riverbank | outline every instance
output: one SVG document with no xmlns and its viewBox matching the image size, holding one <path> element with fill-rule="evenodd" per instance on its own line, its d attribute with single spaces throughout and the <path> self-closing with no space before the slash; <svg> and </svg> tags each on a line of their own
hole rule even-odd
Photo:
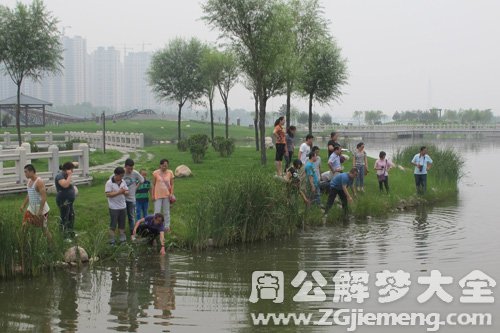
<svg viewBox="0 0 500 333">
<path fill-rule="evenodd" d="M 273 237 L 280 237 L 295 232 L 300 228 L 324 223 L 320 209 L 306 209 L 300 200 L 288 201 L 284 182 L 274 178 L 274 151 L 268 151 L 268 166 L 260 166 L 260 153 L 251 148 L 239 147 L 230 158 L 222 158 L 210 148 L 202 164 L 193 164 L 189 152 L 179 152 L 174 145 L 148 147 L 145 152 L 155 157 L 150 160 L 140 158 L 136 160 L 136 169 L 146 169 L 150 175 L 157 167 L 161 158 L 168 158 L 172 169 L 181 164 L 189 165 L 195 176 L 187 178 L 175 178 L 175 191 L 178 201 L 171 207 L 172 231 L 167 237 L 167 245 L 170 249 L 179 248 L 202 248 L 209 245 L 224 246 L 240 242 L 250 242 Z M 399 209 L 407 209 L 416 204 L 424 204 L 445 200 L 457 194 L 456 183 L 444 182 L 429 173 L 428 192 L 424 197 L 416 197 L 412 168 L 401 169 L 395 168 L 390 171 L 391 194 L 380 194 L 373 166 L 374 160 L 369 160 L 370 172 L 366 179 L 365 193 L 359 196 L 352 205 L 351 215 L 359 219 L 369 216 L 384 216 Z M 111 259 L 119 255 L 133 256 L 137 245 L 129 242 L 117 247 L 108 247 L 107 238 L 109 215 L 104 190 L 104 183 L 109 177 L 109 173 L 95 173 L 93 185 L 81 187 L 75 204 L 76 218 L 75 228 L 78 235 L 75 242 L 84 247 L 90 256 Z M 21 232 L 21 214 L 18 209 L 25 195 L 3 196 L 0 205 L 0 223 L 5 231 L 4 238 L 16 241 L 0 242 L 0 253 L 5 254 L 0 261 L 0 276 L 9 276 L 21 259 L 20 249 L 28 248 L 31 252 L 23 251 L 23 256 L 38 253 L 42 259 L 39 264 L 49 268 L 62 258 L 63 251 L 71 245 L 56 237 L 56 246 L 49 250 L 40 230 L 32 228 L 33 246 L 26 247 Z M 53 235 L 58 233 L 58 211 L 55 201 L 55 195 L 49 195 L 48 202 L 51 208 L 49 223 Z M 335 207 L 330 211 L 326 223 L 335 223 L 339 221 L 340 207 Z M 35 275 L 39 270 L 20 268 L 24 275 Z M 322 167 L 326 171 L 326 158 L 323 158 Z M 326 203 L 326 193 L 321 200 Z M 348 160 L 346 168 L 351 166 Z"/>
</svg>

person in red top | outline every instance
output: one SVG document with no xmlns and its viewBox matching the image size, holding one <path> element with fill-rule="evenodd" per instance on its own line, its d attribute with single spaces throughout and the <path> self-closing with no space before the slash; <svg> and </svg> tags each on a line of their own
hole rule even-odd
<svg viewBox="0 0 500 333">
<path fill-rule="evenodd" d="M 275 161 L 277 175 L 281 177 L 282 175 L 282 163 L 283 157 L 288 155 L 288 150 L 286 146 L 286 136 L 285 131 L 283 127 L 285 123 L 285 117 L 281 116 L 275 121 L 273 135 L 275 139 L 276 152 L 276 156 Z"/>
</svg>

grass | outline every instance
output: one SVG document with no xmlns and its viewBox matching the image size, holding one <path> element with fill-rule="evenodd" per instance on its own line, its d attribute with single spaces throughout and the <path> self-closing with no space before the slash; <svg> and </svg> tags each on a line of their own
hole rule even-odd
<svg viewBox="0 0 500 333">
<path fill-rule="evenodd" d="M 306 209 L 296 196 L 290 196 L 285 185 L 274 178 L 273 150 L 268 151 L 268 162 L 265 167 L 260 165 L 260 152 L 256 152 L 254 148 L 238 147 L 230 157 L 223 158 L 210 147 L 202 164 L 193 164 L 190 152 L 179 152 L 175 145 L 158 145 L 146 148 L 146 152 L 155 156 L 152 160 L 147 160 L 145 153 L 136 159 L 135 170 L 146 169 L 149 175 L 158 168 L 160 159 L 169 158 L 171 170 L 182 164 L 188 165 L 193 173 L 193 177 L 175 179 L 175 193 L 178 200 L 171 208 L 172 233 L 167 236 L 167 247 L 199 248 L 206 246 L 211 238 L 215 246 L 225 246 L 230 244 L 284 236 L 297 231 L 297 226 L 322 224 L 322 215 L 320 209 Z M 378 184 L 373 168 L 374 160 L 369 160 L 370 172 L 365 179 L 366 193 L 359 196 L 351 206 L 351 213 L 358 218 L 369 216 L 384 216 L 398 208 L 402 202 L 437 202 L 455 196 L 462 165 L 453 151 L 442 151 L 429 147 L 430 154 L 434 160 L 434 166 L 428 177 L 428 193 L 423 197 L 416 197 L 415 192 L 413 170 L 409 162 L 418 149 L 413 148 L 400 152 L 397 156 L 406 170 L 392 169 L 389 174 L 391 190 L 389 195 L 379 193 Z M 53 263 L 62 258 L 62 254 L 67 245 L 58 238 L 55 250 L 50 250 L 39 230 L 34 228 L 23 240 L 20 233 L 21 213 L 17 210 L 26 194 L 4 196 L 0 202 L 0 276 L 10 276 L 22 258 L 19 251 L 33 257 L 30 262 L 25 262 L 24 275 L 37 274 L 42 267 L 52 267 Z M 110 173 L 93 173 L 94 179 L 92 186 L 79 186 L 79 195 L 75 201 L 77 242 L 87 250 L 90 256 L 111 259 L 118 257 L 135 255 L 137 246 L 129 244 L 111 248 L 107 243 L 107 234 L 109 219 L 107 201 L 104 195 L 104 184 Z M 51 210 L 49 224 L 53 233 L 57 235 L 58 213 L 54 195 L 49 195 L 48 200 Z M 329 212 L 328 222 L 335 223 L 339 220 L 341 209 L 334 206 Z M 327 170 L 325 158 L 321 169 Z M 346 167 L 350 168 L 352 162 L 348 161 Z M 326 204 L 326 195 L 321 200 Z"/>
</svg>

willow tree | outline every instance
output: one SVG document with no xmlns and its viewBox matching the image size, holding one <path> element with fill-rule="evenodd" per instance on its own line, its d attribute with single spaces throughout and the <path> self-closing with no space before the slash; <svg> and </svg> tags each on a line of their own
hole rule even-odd
<svg viewBox="0 0 500 333">
<path fill-rule="evenodd" d="M 265 147 L 266 113 L 266 107 L 268 99 L 282 92 L 285 83 L 283 73 L 285 60 L 283 56 L 287 51 L 292 35 L 291 31 L 293 27 L 291 17 L 287 15 L 286 4 L 278 0 L 209 0 L 202 6 L 205 14 L 204 19 L 211 26 L 221 31 L 221 36 L 231 40 L 232 48 L 236 50 L 241 68 L 250 79 L 255 88 L 259 103 L 259 122 L 260 146 Z M 267 159 L 265 149 L 261 149 L 261 163 L 266 165 Z"/>
<path fill-rule="evenodd" d="M 313 111 L 313 102 L 316 101 L 323 104 L 336 100 L 342 95 L 341 88 L 346 83 L 348 78 L 346 60 L 341 56 L 340 49 L 330 37 L 317 41 L 310 47 L 304 59 L 303 66 L 299 80 L 300 88 L 303 94 L 308 97 L 309 105 L 309 117 L 308 121 L 309 129 L 309 133 L 312 133 Z"/>
<path fill-rule="evenodd" d="M 61 72 L 62 66 L 62 59 L 63 47 L 60 39 L 61 35 L 57 27 L 58 20 L 47 10 L 41 0 L 35 0 L 29 5 L 18 2 L 13 9 L 3 6 L 0 9 L 0 59 L 3 63 L 2 69 L 12 80 L 17 87 L 16 125 L 19 145 L 21 145 L 20 118 L 20 104 L 21 86 L 25 78 L 38 82 L 45 74 Z"/>
<path fill-rule="evenodd" d="M 193 38 L 188 41 L 180 38 L 176 38 L 169 42 L 167 46 L 153 55 L 150 67 L 148 71 L 149 81 L 154 93 L 161 99 L 166 99 L 176 102 L 178 106 L 178 140 L 181 140 L 181 114 L 184 104 L 188 101 L 195 102 L 201 98 L 205 88 L 202 69 L 202 59 L 204 51 L 206 47 L 197 39 Z"/>
</svg>

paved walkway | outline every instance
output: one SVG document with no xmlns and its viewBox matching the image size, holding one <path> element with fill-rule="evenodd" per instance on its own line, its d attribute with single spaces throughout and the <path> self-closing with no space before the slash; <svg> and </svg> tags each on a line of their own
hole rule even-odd
<svg viewBox="0 0 500 333">
<path fill-rule="evenodd" d="M 139 160 L 146 151 L 127 148 L 121 147 L 107 146 L 107 149 L 116 150 L 122 152 L 123 154 L 121 158 L 109 163 L 104 164 L 91 167 L 89 169 L 93 172 L 113 171 L 117 166 L 123 166 L 126 159 L 130 157 L 130 153 L 132 152 L 136 153 L 135 160 Z M 154 154 L 147 153 L 147 161 L 151 161 L 154 157 Z"/>
</svg>

